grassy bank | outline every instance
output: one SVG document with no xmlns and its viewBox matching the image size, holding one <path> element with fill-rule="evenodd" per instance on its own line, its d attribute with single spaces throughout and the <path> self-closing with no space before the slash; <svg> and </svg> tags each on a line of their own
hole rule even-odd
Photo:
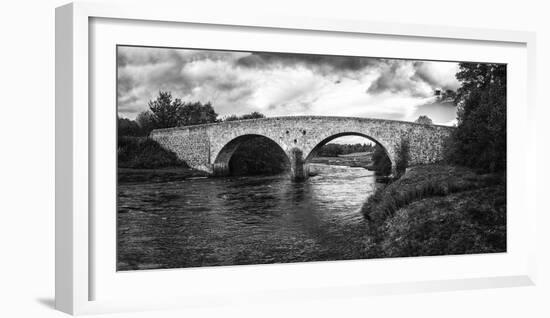
<svg viewBox="0 0 550 318">
<path fill-rule="evenodd" d="M 320 157 L 322 156 L 312 158 L 311 161 L 313 163 L 318 163 L 330 165 L 337 165 L 353 167 L 360 167 L 368 169 L 372 166 L 372 159 L 370 154 L 360 153 L 355 153 L 353 154 L 343 155 L 335 157 Z"/>
<path fill-rule="evenodd" d="M 175 153 L 169 151 L 163 148 L 155 141 L 146 137 L 133 137 L 125 136 L 118 139 L 118 163 L 117 178 L 119 183 L 138 182 L 159 182 L 176 181 L 196 177 L 204 177 L 208 175 L 204 172 L 200 171 L 188 167 L 186 163 L 178 159 Z"/>
<path fill-rule="evenodd" d="M 379 190 L 364 204 L 362 211 L 369 222 L 369 233 L 367 239 L 369 257 L 396 257 L 426 255 L 502 252 L 506 251 L 506 191 L 504 175 L 495 174 L 478 174 L 466 168 L 442 165 L 425 165 L 411 168 L 399 179 Z"/>
<path fill-rule="evenodd" d="M 184 168 L 188 168 L 187 164 L 177 158 L 176 154 L 163 148 L 155 141 L 147 137 L 135 137 L 126 136 L 118 138 L 117 155 L 118 168 L 143 169 L 176 168 L 174 167 Z"/>
</svg>

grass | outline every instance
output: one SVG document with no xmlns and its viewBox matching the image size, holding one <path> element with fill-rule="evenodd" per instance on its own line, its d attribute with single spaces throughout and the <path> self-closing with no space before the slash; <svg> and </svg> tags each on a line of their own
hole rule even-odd
<svg viewBox="0 0 550 318">
<path fill-rule="evenodd" d="M 506 250 L 506 193 L 505 176 L 501 174 L 478 174 L 471 169 L 444 165 L 425 165 L 411 168 L 399 179 L 380 189 L 364 203 L 362 211 L 368 221 L 368 235 L 366 241 L 369 258 L 384 257 L 394 257 L 495 252 L 502 252 Z"/>
<path fill-rule="evenodd" d="M 117 156 L 118 168 L 147 169 L 153 169 L 175 167 L 188 168 L 187 164 L 183 161 L 177 158 L 176 154 L 163 148 L 162 146 L 155 141 L 147 137 L 135 137 L 126 136 L 118 138 Z"/>
<path fill-rule="evenodd" d="M 424 198 L 436 196 L 445 196 L 450 194 L 492 185 L 502 183 L 503 181 L 501 176 L 489 174 L 485 175 L 479 175 L 469 169 L 455 166 L 435 165 L 427 165 L 412 168 L 399 179 L 375 192 L 362 207 L 362 213 L 370 221 L 380 222 L 394 215 L 397 210 L 413 202 Z"/>
<path fill-rule="evenodd" d="M 382 238 L 378 244 L 386 257 L 414 256 L 465 254 L 500 252 L 506 252 L 506 198 L 504 186 L 501 185 L 455 193 L 444 197 L 433 197 L 414 202 L 405 208 L 398 210 L 394 216 L 386 221 L 384 225 Z"/>
<path fill-rule="evenodd" d="M 158 182 L 177 181 L 189 178 L 208 176 L 205 172 L 199 171 L 191 168 L 183 161 L 177 158 L 176 154 L 165 149 L 152 139 L 145 137 L 139 137 L 123 136 L 118 138 L 117 160 L 118 164 L 117 175 L 117 180 L 121 183 L 144 182 Z"/>
<path fill-rule="evenodd" d="M 337 165 L 353 167 L 362 167 L 367 169 L 372 166 L 372 161 L 370 155 L 355 155 L 349 154 L 351 155 L 341 155 L 337 157 L 315 157 L 311 159 L 311 163 L 317 163 L 331 165 Z"/>
</svg>

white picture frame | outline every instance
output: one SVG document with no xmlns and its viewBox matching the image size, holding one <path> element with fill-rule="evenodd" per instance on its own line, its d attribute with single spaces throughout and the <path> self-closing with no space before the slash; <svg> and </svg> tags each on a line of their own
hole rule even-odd
<svg viewBox="0 0 550 318">
<path fill-rule="evenodd" d="M 211 12 L 190 11 L 174 6 L 151 6 L 140 4 L 128 6 L 79 2 L 56 8 L 56 260 L 56 308 L 69 314 L 83 314 L 256 301 L 257 302 L 346 297 L 353 295 L 373 295 L 403 293 L 418 291 L 436 291 L 533 285 L 535 281 L 535 229 L 536 212 L 534 194 L 521 190 L 535 183 L 536 165 L 524 165 L 523 177 L 515 178 L 514 170 L 535 154 L 534 94 L 535 80 L 535 34 L 530 32 L 490 30 L 392 23 L 378 23 L 359 21 L 300 19 L 278 16 L 215 15 Z M 197 277 L 214 276 L 219 280 L 226 280 L 223 286 L 205 284 L 213 292 L 178 291 L 167 297 L 173 289 L 167 288 L 165 293 L 144 297 L 117 297 L 117 284 L 127 284 L 127 291 L 137 279 L 144 290 L 154 287 L 155 281 L 166 283 L 182 273 L 175 270 L 145 271 L 140 278 L 125 273 L 111 274 L 125 276 L 120 280 L 111 280 L 98 289 L 95 282 L 106 277 L 97 266 L 98 259 L 111 259 L 98 246 L 110 242 L 90 238 L 102 223 L 90 212 L 101 202 L 95 202 L 92 195 L 98 185 L 112 189 L 114 185 L 106 186 L 110 179 L 95 178 L 97 150 L 93 143 L 102 138 L 94 128 L 94 116 L 99 116 L 91 106 L 97 97 L 90 93 L 95 87 L 91 76 L 94 71 L 90 66 L 96 38 L 104 34 L 91 27 L 99 19 L 115 19 L 114 21 L 140 21 L 139 23 L 173 23 L 160 26 L 168 31 L 179 23 L 220 28 L 239 27 L 277 32 L 318 32 L 320 37 L 347 35 L 354 36 L 393 37 L 415 41 L 448 42 L 457 47 L 483 43 L 494 45 L 497 52 L 500 45 L 517 48 L 518 66 L 512 74 L 517 74 L 521 81 L 513 98 L 517 103 L 510 103 L 508 115 L 512 112 L 513 121 L 509 126 L 509 143 L 519 141 L 521 146 L 509 147 L 510 158 L 515 165 L 511 165 L 509 177 L 515 181 L 508 191 L 516 195 L 508 225 L 518 229 L 507 234 L 515 239 L 520 237 L 512 252 L 485 258 L 468 256 L 339 262 L 324 264 L 304 264 L 235 267 L 196 269 L 187 269 L 187 278 L 196 277 L 195 287 L 202 283 Z M 367 277 L 355 282 L 351 276 L 315 282 L 313 276 L 320 272 L 343 270 L 352 274 L 369 266 L 369 270 L 401 270 L 404 265 L 411 267 L 411 277 L 404 279 L 406 272 L 389 279 L 387 274 L 380 281 Z M 468 266 L 475 267 L 481 263 L 507 265 L 506 261 L 514 264 L 497 269 L 467 270 Z M 260 294 L 253 283 L 238 285 L 239 279 L 245 275 L 264 284 Z M 422 274 L 413 268 L 449 267 L 449 272 Z M 294 284 L 277 281 L 279 275 L 295 275 L 306 279 L 296 279 Z M 452 272 L 454 263 L 460 263 L 465 273 Z M 98 295 L 108 289 L 115 291 L 108 297 Z M 525 219 L 513 217 L 520 207 Z M 464 49 L 464 56 L 473 60 L 476 56 Z M 116 43 L 121 39 L 114 36 L 106 45 Z"/>
</svg>

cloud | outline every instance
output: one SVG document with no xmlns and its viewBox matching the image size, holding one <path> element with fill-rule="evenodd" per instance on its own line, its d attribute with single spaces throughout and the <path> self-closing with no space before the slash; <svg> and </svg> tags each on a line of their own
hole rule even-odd
<svg viewBox="0 0 550 318">
<path fill-rule="evenodd" d="M 456 90 L 459 84 L 454 75 L 458 69 L 457 63 L 441 62 L 414 61 L 400 60 L 391 60 L 383 59 L 377 66 L 377 70 L 378 76 L 367 89 L 367 93 L 373 94 L 377 94 L 390 92 L 395 94 L 404 93 L 408 94 L 414 97 L 426 98 L 434 95 L 435 89 L 449 89 Z"/>
<path fill-rule="evenodd" d="M 236 61 L 237 65 L 255 68 L 270 68 L 300 66 L 304 66 L 326 74 L 329 72 L 343 73 L 357 71 L 365 68 L 371 65 L 377 64 L 377 59 L 365 57 L 341 56 L 324 55 L 302 54 L 265 53 L 251 53 L 251 54 L 240 58 Z"/>
<path fill-rule="evenodd" d="M 370 144 L 374 145 L 377 143 L 372 140 L 368 138 L 361 136 L 343 136 L 338 138 L 337 138 L 330 141 L 329 143 L 340 144 Z"/>
<path fill-rule="evenodd" d="M 324 85 L 327 85 L 328 80 L 320 76 L 307 67 L 300 66 L 295 68 L 288 67 L 257 72 L 248 75 L 253 78 L 255 92 L 250 101 L 250 102 L 261 111 L 269 113 L 286 114 L 294 114 L 307 112 L 315 101 Z"/>
<path fill-rule="evenodd" d="M 119 111 L 129 117 L 135 117 L 135 114 L 147 109 L 147 103 L 157 95 L 159 90 L 171 91 L 173 95 L 186 100 L 194 100 L 207 101 L 219 95 L 221 91 L 229 91 L 227 98 L 233 98 L 245 95 L 246 89 L 240 89 L 243 84 L 228 66 L 236 59 L 247 53 L 172 49 L 137 47 L 119 47 L 117 56 L 118 68 L 118 85 L 117 94 Z"/>
<path fill-rule="evenodd" d="M 234 52 L 138 47 L 119 47 L 117 56 L 118 68 L 118 112 L 123 117 L 134 118 L 140 112 L 147 109 L 148 101 L 155 98 L 159 90 L 171 91 L 172 95 L 186 101 L 212 102 L 216 111 L 221 117 L 233 114 L 241 114 L 258 111 L 268 116 L 295 115 L 309 114 L 372 117 L 405 120 L 413 120 L 420 110 L 446 123 L 454 118 L 450 111 L 441 113 L 437 106 L 429 107 L 425 105 L 432 104 L 434 89 L 453 89 L 458 85 L 454 76 L 457 67 L 456 63 L 397 60 L 357 57 L 327 56 L 298 54 Z"/>
<path fill-rule="evenodd" d="M 433 87 L 445 90 L 457 90 L 460 84 L 454 75 L 458 72 L 458 63 L 442 62 L 417 61 L 413 63 L 415 70 L 415 77 L 432 86 Z"/>
</svg>

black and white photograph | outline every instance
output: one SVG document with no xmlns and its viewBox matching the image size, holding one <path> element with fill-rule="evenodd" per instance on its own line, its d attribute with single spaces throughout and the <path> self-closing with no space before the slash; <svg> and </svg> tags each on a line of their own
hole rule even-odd
<svg viewBox="0 0 550 318">
<path fill-rule="evenodd" d="M 507 252 L 506 186 L 507 130 L 507 64 L 470 61 L 443 61 L 377 57 L 324 55 L 295 53 L 216 50 L 118 45 L 116 49 L 117 135 L 117 240 L 116 271 L 392 258 Z"/>
<path fill-rule="evenodd" d="M 5 2 L 0 20 L 2 75 L 2 212 L 2 265 L 0 318 L 114 317 L 119 318 L 215 318 L 352 317 L 383 318 L 550 317 L 550 240 L 548 204 L 550 109 L 546 91 L 550 84 L 550 21 L 545 1 L 464 1 L 447 3 L 437 0 L 397 1 L 231 0 L 178 1 L 174 0 L 30 0 Z"/>
</svg>

